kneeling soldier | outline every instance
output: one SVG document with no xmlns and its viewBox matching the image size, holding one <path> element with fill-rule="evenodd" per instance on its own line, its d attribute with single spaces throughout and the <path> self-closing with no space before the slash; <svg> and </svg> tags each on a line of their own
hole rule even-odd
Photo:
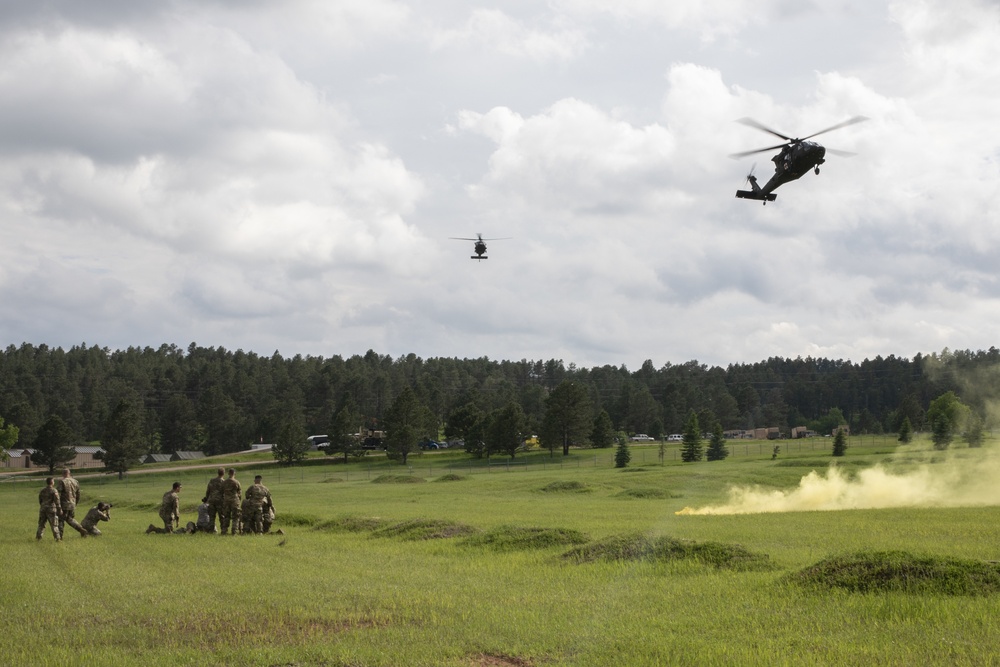
<svg viewBox="0 0 1000 667">
<path fill-rule="evenodd" d="M 151 523 L 147 529 L 146 533 L 172 533 L 174 525 L 180 526 L 179 507 L 179 499 L 178 495 L 182 487 L 181 482 L 174 482 L 170 491 L 166 492 L 163 496 L 159 513 L 160 518 L 164 521 L 164 529 L 158 528 Z"/>
<path fill-rule="evenodd" d="M 96 507 L 90 509 L 81 523 L 82 528 L 86 531 L 86 534 L 93 536 L 99 536 L 103 533 L 97 528 L 97 524 L 101 521 L 110 521 L 110 508 L 113 506 L 109 503 L 99 502 Z"/>
</svg>

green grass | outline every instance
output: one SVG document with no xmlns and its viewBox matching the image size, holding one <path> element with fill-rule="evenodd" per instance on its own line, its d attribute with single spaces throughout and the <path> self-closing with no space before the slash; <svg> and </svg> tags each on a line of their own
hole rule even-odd
<svg viewBox="0 0 1000 667">
<path fill-rule="evenodd" d="M 243 481 L 260 472 L 271 490 L 283 536 L 144 535 L 173 479 L 183 481 L 182 520 L 189 520 L 214 468 L 144 475 L 81 477 L 84 510 L 104 499 L 116 505 L 101 538 L 34 541 L 39 480 L 0 482 L 0 549 L 6 566 L 0 575 L 0 655 L 5 665 L 196 665 L 305 666 L 474 665 L 825 665 L 992 664 L 1000 628 L 1000 596 L 991 585 L 1000 548 L 998 506 L 876 509 L 829 512 L 678 516 L 680 508 L 726 503 L 732 484 L 786 491 L 806 474 L 830 465 L 822 449 L 792 443 L 773 461 L 768 445 L 739 444 L 740 452 L 723 462 L 683 464 L 633 446 L 633 475 L 613 468 L 612 451 L 577 450 L 565 459 L 540 452 L 519 455 L 515 466 L 487 465 L 448 450 L 412 459 L 407 467 L 376 458 L 347 464 L 322 461 L 290 469 L 266 465 L 239 469 Z M 897 453 L 888 438 L 852 445 L 839 465 L 854 475 L 877 462 L 903 472 L 923 465 L 942 470 L 952 458 L 974 467 L 993 450 L 957 450 L 943 457 L 922 442 Z M 453 483 L 371 483 L 383 475 Z"/>
</svg>

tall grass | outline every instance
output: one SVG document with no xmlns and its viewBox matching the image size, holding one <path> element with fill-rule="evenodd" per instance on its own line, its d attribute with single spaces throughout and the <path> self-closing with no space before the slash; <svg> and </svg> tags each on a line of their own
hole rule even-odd
<svg viewBox="0 0 1000 667">
<path fill-rule="evenodd" d="M 910 552 L 920 559 L 997 560 L 999 508 L 905 509 L 718 516 L 676 516 L 681 507 L 721 502 L 731 484 L 759 484 L 778 489 L 794 486 L 815 464 L 828 462 L 816 449 L 769 454 L 684 465 L 649 457 L 641 474 L 624 474 L 585 450 L 556 465 L 528 455 L 529 466 L 485 469 L 456 456 L 421 458 L 410 468 L 380 461 L 242 470 L 241 480 L 261 471 L 276 503 L 280 536 L 145 535 L 146 524 L 157 523 L 155 506 L 175 478 L 183 482 L 182 517 L 190 520 L 212 470 L 130 476 L 128 480 L 81 478 L 86 508 L 100 499 L 116 504 L 100 538 L 34 541 L 38 483 L 0 483 L 0 542 L 5 564 L 0 579 L 0 657 L 8 665 L 602 665 L 815 665 L 990 664 L 1000 627 L 1000 596 L 895 591 L 856 593 L 842 588 L 798 585 L 792 576 L 824 560 L 851 553 Z M 564 556 L 573 549 L 612 543 L 632 534 L 652 545 L 712 545 L 710 553 L 766 555 L 767 569 L 718 568 L 698 557 L 576 560 Z M 891 456 L 891 442 L 851 448 L 844 462 L 861 469 Z M 383 473 L 434 481 L 449 474 L 462 478 L 443 484 L 373 483 Z"/>
</svg>

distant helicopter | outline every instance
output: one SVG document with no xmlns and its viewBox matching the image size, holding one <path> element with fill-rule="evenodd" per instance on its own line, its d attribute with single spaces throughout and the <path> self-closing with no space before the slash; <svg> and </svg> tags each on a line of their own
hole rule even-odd
<svg viewBox="0 0 1000 667">
<path fill-rule="evenodd" d="M 778 132 L 750 118 L 744 118 L 736 121 L 784 139 L 787 143 L 729 155 L 735 159 L 758 153 L 781 149 L 779 153 L 771 158 L 775 165 L 775 173 L 763 187 L 758 186 L 753 170 L 747 175 L 747 181 L 751 184 L 752 190 L 737 190 L 736 197 L 761 201 L 765 204 L 776 199 L 775 189 L 784 184 L 798 179 L 812 168 L 817 176 L 820 172 L 819 165 L 825 162 L 825 154 L 829 152 L 835 155 L 846 157 L 856 155 L 853 153 L 829 149 L 817 143 L 806 140 L 824 133 L 868 120 L 865 116 L 856 116 L 848 120 L 802 138 L 792 138 Z"/>
<path fill-rule="evenodd" d="M 487 248 L 485 241 L 504 240 L 511 238 L 512 237 L 494 238 L 484 239 L 480 233 L 477 233 L 477 238 L 449 237 L 450 239 L 455 240 L 474 241 L 474 252 L 477 253 L 469 258 L 477 260 L 489 259 L 485 255 Z"/>
</svg>

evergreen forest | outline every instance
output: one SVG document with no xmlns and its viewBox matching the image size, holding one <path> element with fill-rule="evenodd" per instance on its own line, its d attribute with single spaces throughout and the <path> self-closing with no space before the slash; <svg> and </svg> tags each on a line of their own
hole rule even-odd
<svg viewBox="0 0 1000 667">
<path fill-rule="evenodd" d="M 811 358 L 771 358 L 764 361 L 711 367 L 694 361 L 657 367 L 649 360 L 635 370 L 613 365 L 585 368 L 558 360 L 499 361 L 490 359 L 422 358 L 412 354 L 396 358 L 371 351 L 356 356 L 269 356 L 190 344 L 186 349 L 173 345 L 116 350 L 83 344 L 66 349 L 25 343 L 0 352 L 0 418 L 19 429 L 19 446 L 30 447 L 47 420 L 58 415 L 80 442 L 101 442 L 113 414 L 121 402 L 134 406 L 145 447 L 149 452 L 200 450 L 213 454 L 245 450 L 254 442 L 274 442 L 291 419 L 308 433 L 324 434 L 346 414 L 357 428 L 378 428 L 396 399 L 408 388 L 424 412 L 446 432 L 450 417 L 472 406 L 486 414 L 517 404 L 527 432 L 537 432 L 544 423 L 548 396 L 564 382 L 586 391 L 592 420 L 607 414 L 615 431 L 660 435 L 682 432 L 693 412 L 706 432 L 717 424 L 728 430 L 778 426 L 783 434 L 800 425 L 824 434 L 844 423 L 855 433 L 897 432 L 905 419 L 917 430 L 924 429 L 926 412 L 933 398 L 951 390 L 992 428 L 990 409 L 1000 362 L 1000 351 L 943 351 L 910 359 L 889 355 L 859 362 Z"/>
</svg>

